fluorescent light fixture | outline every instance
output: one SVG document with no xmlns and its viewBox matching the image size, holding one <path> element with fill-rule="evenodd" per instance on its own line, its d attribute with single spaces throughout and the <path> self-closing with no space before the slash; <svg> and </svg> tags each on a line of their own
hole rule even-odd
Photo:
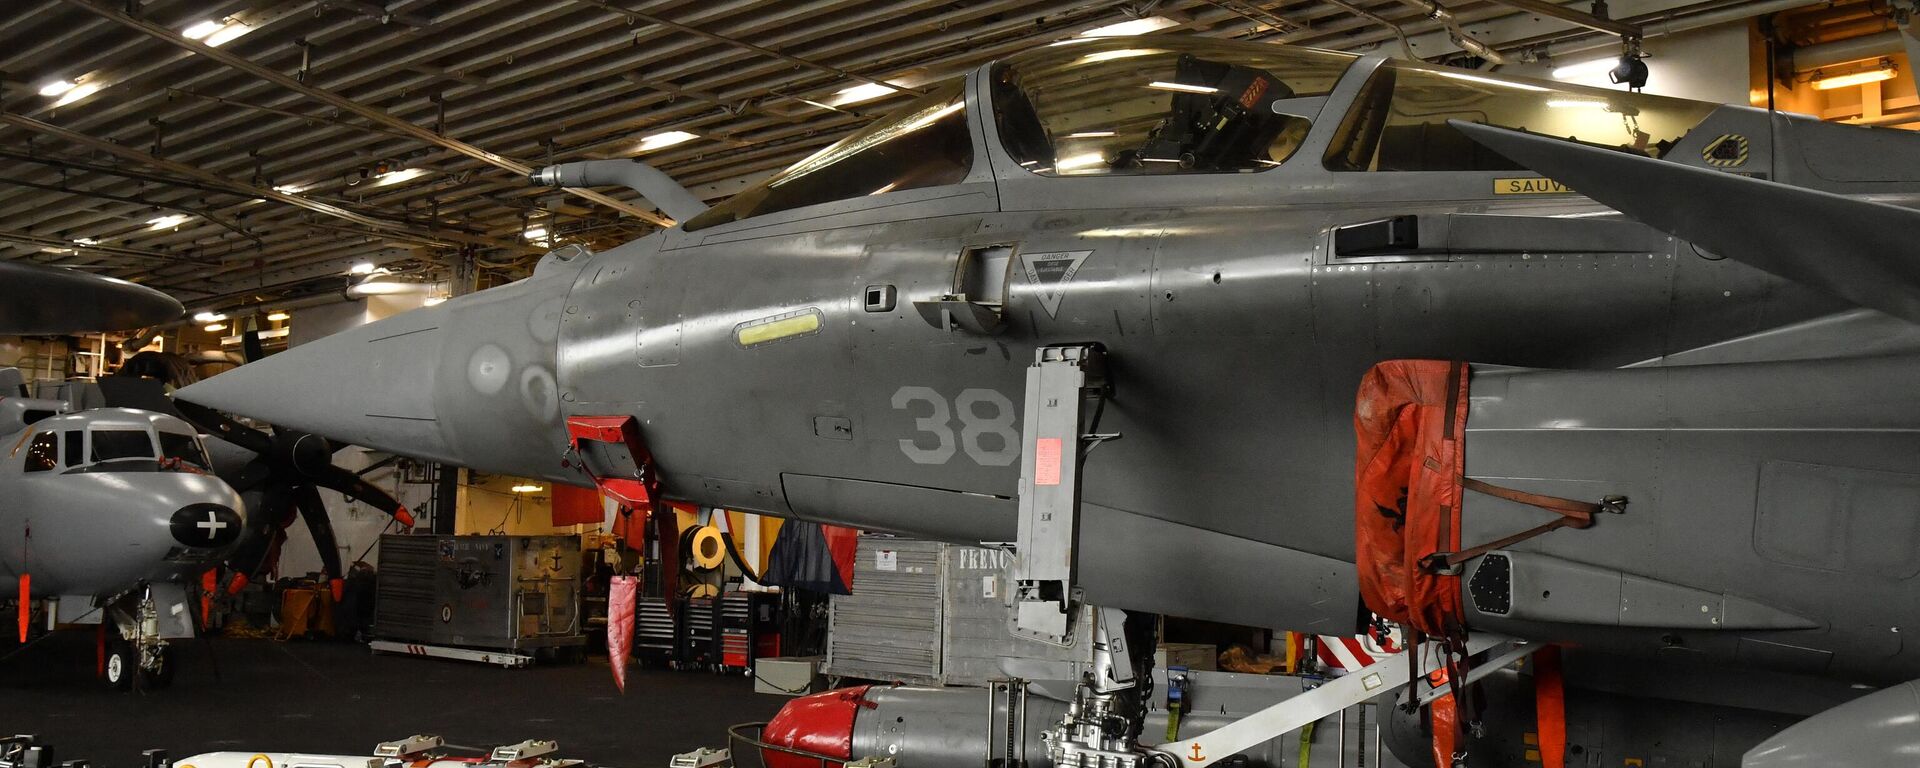
<svg viewBox="0 0 1920 768">
<path fill-rule="evenodd" d="M 152 230 L 161 230 L 174 228 L 187 221 L 191 217 L 183 214 L 171 214 L 151 219 L 146 222 Z"/>
<path fill-rule="evenodd" d="M 1071 139 L 1097 138 L 1106 137 L 1112 137 L 1117 134 L 1113 131 L 1087 131 L 1068 134 L 1062 138 Z"/>
<path fill-rule="evenodd" d="M 1571 64 L 1556 68 L 1550 73 L 1553 79 L 1565 81 L 1584 80 L 1599 78 L 1603 77 L 1618 64 L 1618 58 L 1606 58 Z"/>
<path fill-rule="evenodd" d="M 538 241 L 546 239 L 548 235 L 548 230 L 544 227 L 535 226 L 527 229 L 523 235 L 524 238 L 531 241 Z"/>
<path fill-rule="evenodd" d="M 423 292 L 429 288 L 428 284 L 422 283 L 402 282 L 378 278 L 374 278 L 357 283 L 348 287 L 346 292 L 349 296 L 360 297 L 379 295 L 396 295 L 401 294 Z"/>
<path fill-rule="evenodd" d="M 213 323 L 204 326 L 204 330 L 208 332 L 217 332 L 225 329 L 226 325 L 222 323 Z"/>
<path fill-rule="evenodd" d="M 207 323 L 223 319 L 225 316 L 211 311 L 201 311 L 192 316 L 195 322 Z"/>
<path fill-rule="evenodd" d="M 372 274 L 376 266 L 369 262 L 361 262 L 355 264 L 348 270 L 349 274 L 360 275 Z"/>
<path fill-rule="evenodd" d="M 52 106 L 58 107 L 67 105 L 85 98 L 97 92 L 102 88 L 101 84 L 91 82 L 76 85 L 72 88 L 65 91 L 63 96 L 56 100 Z"/>
<path fill-rule="evenodd" d="M 1101 153 L 1091 152 L 1064 157 L 1057 160 L 1054 167 L 1058 170 L 1065 170 L 1095 166 L 1105 163 L 1105 158 Z"/>
<path fill-rule="evenodd" d="M 898 186 L 898 180 L 887 184 L 869 193 L 868 196 L 879 195 L 891 191 Z"/>
<path fill-rule="evenodd" d="M 1203 86 L 1163 81 L 1153 81 L 1147 87 L 1156 89 L 1201 94 L 1208 94 L 1217 93 L 1218 89 L 1214 87 Z"/>
<path fill-rule="evenodd" d="M 284 185 L 276 185 L 272 187 L 273 191 L 289 195 L 296 194 L 303 191 L 304 187 L 296 185 L 286 184 Z"/>
<path fill-rule="evenodd" d="M 404 182 L 424 175 L 428 171 L 420 168 L 406 168 L 385 173 L 377 176 L 373 186 L 385 186 Z"/>
<path fill-rule="evenodd" d="M 266 317 L 266 319 L 271 322 L 282 322 L 290 319 L 290 314 L 283 311 L 278 311 L 270 313 Z"/>
<path fill-rule="evenodd" d="M 70 80 L 62 79 L 48 82 L 41 87 L 38 91 L 39 95 L 46 97 L 56 97 L 66 93 L 76 87 L 76 83 Z"/>
<path fill-rule="evenodd" d="M 71 254 L 75 252 L 74 249 L 69 248 L 51 247 L 40 247 L 40 252 L 55 254 Z"/>
<path fill-rule="evenodd" d="M 1453 79 L 1526 91 L 1543 92 L 1548 91 L 1548 88 L 1528 84 L 1496 79 L 1452 71 L 1437 71 L 1433 73 Z"/>
<path fill-rule="evenodd" d="M 93 246 L 98 244 L 98 241 L 94 239 L 85 237 L 81 237 L 71 241 L 77 245 L 86 246 Z"/>
<path fill-rule="evenodd" d="M 1817 77 L 1811 83 L 1816 90 L 1827 90 L 1860 85 L 1892 79 L 1896 74 L 1890 66 L 1877 69 L 1830 77 Z"/>
<path fill-rule="evenodd" d="M 220 30 L 224 25 L 220 22 L 212 20 L 203 20 L 188 27 L 181 33 L 183 37 L 192 40 L 202 40 Z"/>
<path fill-rule="evenodd" d="M 1077 64 L 1088 64 L 1148 55 L 1164 53 L 1162 49 L 1119 49 L 1121 50 L 1106 51 L 1088 54 L 1080 57 L 1072 63 Z"/>
<path fill-rule="evenodd" d="M 1077 37 L 1105 37 L 1141 35 L 1178 25 L 1178 21 L 1162 16 L 1153 16 L 1124 21 L 1093 28 L 1079 33 Z"/>
<path fill-rule="evenodd" d="M 536 493 L 544 490 L 542 486 L 531 484 L 516 484 L 511 487 L 512 492 L 517 493 Z"/>
<path fill-rule="evenodd" d="M 1548 106 L 1552 108 L 1569 109 L 1607 109 L 1609 106 L 1608 102 L 1599 100 L 1567 99 L 1554 99 L 1547 102 Z"/>
<path fill-rule="evenodd" d="M 877 83 L 863 83 L 836 92 L 835 96 L 831 101 L 832 106 L 843 106 L 889 95 L 896 93 L 896 89 Z"/>
<path fill-rule="evenodd" d="M 211 47 L 217 47 L 233 40 L 251 31 L 251 26 L 238 21 L 230 21 L 209 35 L 202 42 Z"/>
<path fill-rule="evenodd" d="M 657 150 L 697 138 L 697 135 L 686 131 L 672 130 L 643 137 L 637 149 L 640 153 Z"/>
</svg>

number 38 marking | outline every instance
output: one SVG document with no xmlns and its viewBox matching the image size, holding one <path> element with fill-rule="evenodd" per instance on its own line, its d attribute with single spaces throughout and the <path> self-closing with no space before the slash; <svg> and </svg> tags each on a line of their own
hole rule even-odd
<svg viewBox="0 0 1920 768">
<path fill-rule="evenodd" d="M 919 464 L 946 464 L 954 455 L 957 448 L 963 448 L 972 461 L 985 466 L 1009 466 L 1019 458 L 1020 435 L 1016 427 L 1016 412 L 1010 399 L 996 390 L 981 388 L 964 389 L 949 403 L 938 391 L 925 386 L 905 386 L 894 392 L 891 402 L 893 409 L 925 413 L 915 417 L 914 429 L 923 436 L 898 441 L 902 451 L 912 461 Z M 960 427 L 956 436 L 953 423 L 956 411 Z"/>
</svg>

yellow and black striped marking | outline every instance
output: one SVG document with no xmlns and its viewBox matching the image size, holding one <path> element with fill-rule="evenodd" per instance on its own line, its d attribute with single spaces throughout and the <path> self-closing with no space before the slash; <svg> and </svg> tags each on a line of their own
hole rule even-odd
<svg viewBox="0 0 1920 768">
<path fill-rule="evenodd" d="M 1702 154 L 1704 161 L 1710 165 L 1723 168 L 1737 167 L 1745 164 L 1749 156 L 1749 142 L 1745 136 L 1738 134 L 1725 134 L 1708 143 Z"/>
</svg>

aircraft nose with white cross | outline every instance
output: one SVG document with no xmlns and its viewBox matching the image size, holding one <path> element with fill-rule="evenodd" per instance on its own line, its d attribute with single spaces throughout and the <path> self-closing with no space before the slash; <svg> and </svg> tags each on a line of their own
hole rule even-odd
<svg viewBox="0 0 1920 768">
<path fill-rule="evenodd" d="M 104 624 L 108 627 L 104 666 L 109 684 L 125 688 L 138 676 L 149 687 L 162 687 L 172 678 L 167 640 L 192 637 L 195 625 L 186 587 L 188 580 L 226 556 L 245 531 L 244 507 L 238 493 L 211 472 L 209 458 L 194 427 L 174 415 L 112 407 L 69 412 L 67 401 L 18 397 L 18 385 L 0 387 L 0 524 L 0 593 L 29 607 L 21 616 L 35 616 L 33 624 Z M 33 627 L 17 627 L 22 642 Z"/>
</svg>

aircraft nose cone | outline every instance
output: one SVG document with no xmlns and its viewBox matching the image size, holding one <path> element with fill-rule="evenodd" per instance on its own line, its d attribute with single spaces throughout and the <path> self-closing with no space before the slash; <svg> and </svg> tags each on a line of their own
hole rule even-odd
<svg viewBox="0 0 1920 768">
<path fill-rule="evenodd" d="M 271 423 L 286 439 L 301 431 L 351 445 L 490 472 L 551 479 L 566 469 L 560 461 L 567 444 L 561 413 L 557 345 L 570 277 L 549 275 L 457 298 L 329 335 L 216 375 L 177 391 L 176 398 Z M 284 446 L 301 467 L 325 467 L 331 447 L 311 436 Z"/>
<path fill-rule="evenodd" d="M 240 535 L 242 527 L 242 518 L 234 509 L 220 504 L 208 503 L 196 503 L 177 510 L 170 518 L 170 532 L 175 540 L 186 546 L 205 549 L 218 549 L 234 543 Z"/>
</svg>

